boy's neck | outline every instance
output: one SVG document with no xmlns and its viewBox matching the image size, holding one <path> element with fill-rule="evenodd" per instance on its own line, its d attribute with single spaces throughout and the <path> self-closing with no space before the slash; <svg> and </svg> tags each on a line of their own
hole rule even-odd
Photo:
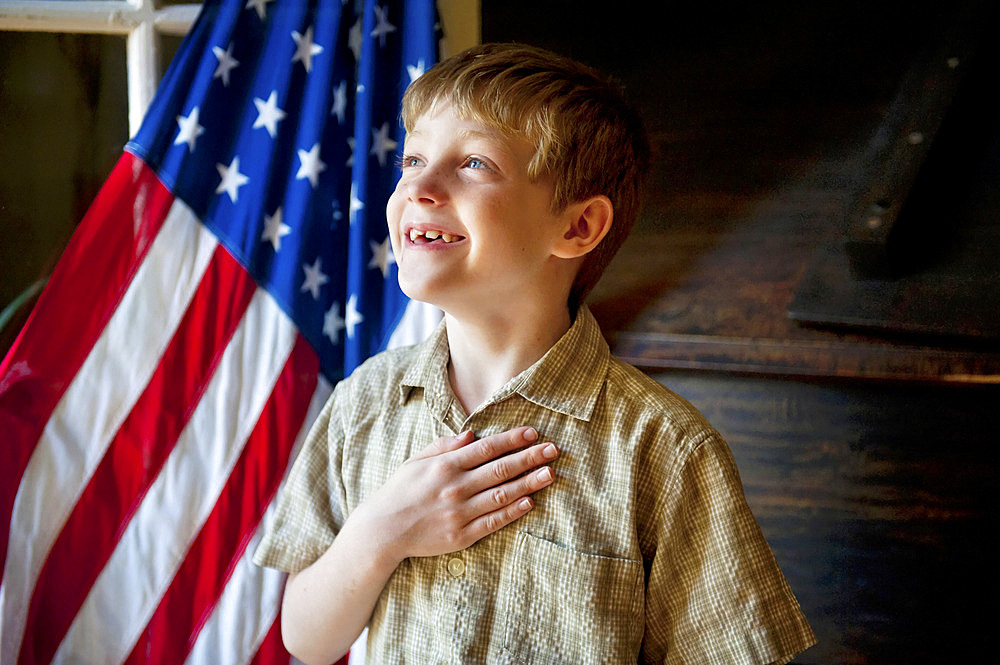
<svg viewBox="0 0 1000 665">
<path fill-rule="evenodd" d="M 472 321 L 447 315 L 447 331 L 450 350 L 449 378 L 453 392 L 469 415 L 499 388 L 540 359 L 561 337 L 571 326 L 569 308 L 565 306 L 547 311 L 518 312 L 514 315 L 485 317 Z"/>
</svg>

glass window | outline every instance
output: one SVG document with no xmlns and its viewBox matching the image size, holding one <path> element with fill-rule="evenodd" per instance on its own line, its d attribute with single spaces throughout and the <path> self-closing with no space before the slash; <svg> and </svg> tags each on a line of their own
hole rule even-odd
<svg viewBox="0 0 1000 665">
<path fill-rule="evenodd" d="M 164 0 L 157 2 L 171 34 L 160 34 L 159 28 L 137 49 L 126 49 L 126 40 L 141 9 L 124 1 L 109 9 L 109 4 L 69 1 L 44 3 L 18 2 L 5 4 L 0 15 L 0 146 L 0 359 L 5 354 L 23 325 L 40 290 L 81 219 L 119 156 L 129 136 L 129 103 L 145 105 L 150 100 L 128 95 L 128 73 L 154 54 L 160 76 L 181 44 L 183 33 L 195 17 L 198 3 Z"/>
</svg>

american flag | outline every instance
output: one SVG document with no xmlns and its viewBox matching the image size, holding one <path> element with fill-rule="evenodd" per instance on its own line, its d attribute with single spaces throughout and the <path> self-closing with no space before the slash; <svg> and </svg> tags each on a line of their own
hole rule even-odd
<svg viewBox="0 0 1000 665">
<path fill-rule="evenodd" d="M 290 459 L 334 382 L 386 345 L 417 340 L 435 318 L 399 292 L 383 209 L 397 176 L 394 157 L 402 141 L 398 104 L 405 86 L 436 61 L 438 38 L 434 0 L 209 0 L 177 53 L 137 134 L 133 138 L 75 233 L 26 325 L 0 367 L 0 596 L 0 663 L 35 665 L 54 663 L 290 663 L 280 641 L 278 617 L 284 576 L 250 563 Z"/>
</svg>

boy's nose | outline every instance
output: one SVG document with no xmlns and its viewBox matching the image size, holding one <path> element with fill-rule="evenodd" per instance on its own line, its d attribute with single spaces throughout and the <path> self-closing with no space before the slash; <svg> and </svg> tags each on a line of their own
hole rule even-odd
<svg viewBox="0 0 1000 665">
<path fill-rule="evenodd" d="M 420 172 L 408 182 L 408 198 L 413 202 L 428 204 L 437 204 L 442 202 L 447 198 L 446 187 L 442 174 L 432 167 L 425 167 Z"/>
</svg>

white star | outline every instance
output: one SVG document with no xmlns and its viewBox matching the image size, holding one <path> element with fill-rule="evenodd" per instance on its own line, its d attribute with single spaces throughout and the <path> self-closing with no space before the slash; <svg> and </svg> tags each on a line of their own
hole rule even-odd
<svg viewBox="0 0 1000 665">
<path fill-rule="evenodd" d="M 282 222 L 282 210 L 280 206 L 272 216 L 265 215 L 265 227 L 260 240 L 271 241 L 275 252 L 280 251 L 281 238 L 290 233 L 292 228 Z"/>
<path fill-rule="evenodd" d="M 225 51 L 216 45 L 211 48 L 218 61 L 218 65 L 213 75 L 213 79 L 221 77 L 223 81 L 224 86 L 228 86 L 230 79 L 230 72 L 240 63 L 232 57 L 233 44 L 231 42 Z"/>
<path fill-rule="evenodd" d="M 304 35 L 292 30 L 292 37 L 296 43 L 296 51 L 292 59 L 292 63 L 299 61 L 303 62 L 306 72 L 310 72 L 312 67 L 312 60 L 313 56 L 323 52 L 323 47 L 313 43 L 313 27 L 310 26 Z"/>
<path fill-rule="evenodd" d="M 387 154 L 395 149 L 398 144 L 388 136 L 389 128 L 388 121 L 382 125 L 378 131 L 372 130 L 372 146 L 369 153 L 377 156 L 380 166 L 385 166 Z"/>
<path fill-rule="evenodd" d="M 357 198 L 356 189 L 356 185 L 352 183 L 349 208 L 349 221 L 352 226 L 356 219 L 356 212 L 365 208 L 365 204 L 361 200 Z"/>
<path fill-rule="evenodd" d="M 304 292 L 309 291 L 314 299 L 319 299 L 319 291 L 321 286 L 329 282 L 329 278 L 321 269 L 321 258 L 317 257 L 316 261 L 312 265 L 304 264 L 302 266 L 305 273 L 305 278 L 299 292 Z"/>
<path fill-rule="evenodd" d="M 320 173 L 326 169 L 326 164 L 320 160 L 320 144 L 316 143 L 309 151 L 298 149 L 297 153 L 300 160 L 300 166 L 296 175 L 296 179 L 308 178 L 313 188 L 317 186 Z"/>
<path fill-rule="evenodd" d="M 357 294 L 352 294 L 349 299 L 346 307 L 345 318 L 344 322 L 346 326 L 348 338 L 353 338 L 355 333 L 356 326 L 364 321 L 364 318 L 357 309 Z"/>
<path fill-rule="evenodd" d="M 381 244 L 373 241 L 369 241 L 370 248 L 372 252 L 372 258 L 368 264 L 368 268 L 378 268 L 382 271 L 383 279 L 387 277 L 390 266 L 395 263 L 395 259 L 392 250 L 388 236 Z"/>
<path fill-rule="evenodd" d="M 224 191 L 228 193 L 233 203 L 237 202 L 238 194 L 238 188 L 248 183 L 250 178 L 239 172 L 239 158 L 237 155 L 232 161 L 228 167 L 220 163 L 216 163 L 216 167 L 221 177 L 221 181 L 214 193 L 218 194 Z"/>
<path fill-rule="evenodd" d="M 345 115 L 347 102 L 346 91 L 346 81 L 341 81 L 339 85 L 334 90 L 334 99 L 330 113 L 337 116 L 339 124 L 343 124 L 345 120 Z"/>
<path fill-rule="evenodd" d="M 350 30 L 348 42 L 349 48 L 353 54 L 356 62 L 359 62 L 361 57 L 362 40 L 362 22 L 360 16 Z"/>
<path fill-rule="evenodd" d="M 199 107 L 195 106 L 191 111 L 187 117 L 179 116 L 176 119 L 179 126 L 179 132 L 173 143 L 175 145 L 187 143 L 189 148 L 189 153 L 194 150 L 197 137 L 204 133 L 205 128 L 198 123 L 199 117 Z"/>
<path fill-rule="evenodd" d="M 406 67 L 411 83 L 424 74 L 426 65 L 424 59 L 420 58 L 416 65 L 407 65 Z"/>
<path fill-rule="evenodd" d="M 378 37 L 380 41 L 380 46 L 384 48 L 386 35 L 396 31 L 396 27 L 389 22 L 387 16 L 387 9 L 376 5 L 374 9 L 376 13 L 377 23 L 371 34 L 372 37 Z"/>
<path fill-rule="evenodd" d="M 277 123 L 286 117 L 286 113 L 281 109 L 277 107 L 277 90 L 272 90 L 269 97 L 266 102 L 259 98 L 254 98 L 254 103 L 258 111 L 258 116 L 253 125 L 253 128 L 265 127 L 271 137 L 274 138 L 277 132 Z"/>
<path fill-rule="evenodd" d="M 329 337 L 333 344 L 337 344 L 340 332 L 345 326 L 345 321 L 340 317 L 339 312 L 340 305 L 339 302 L 334 302 L 329 310 L 324 317 L 323 334 Z"/>
<path fill-rule="evenodd" d="M 244 8 L 254 8 L 260 19 L 263 20 L 266 18 L 266 4 L 274 0 L 248 0 L 248 1 Z"/>
</svg>

